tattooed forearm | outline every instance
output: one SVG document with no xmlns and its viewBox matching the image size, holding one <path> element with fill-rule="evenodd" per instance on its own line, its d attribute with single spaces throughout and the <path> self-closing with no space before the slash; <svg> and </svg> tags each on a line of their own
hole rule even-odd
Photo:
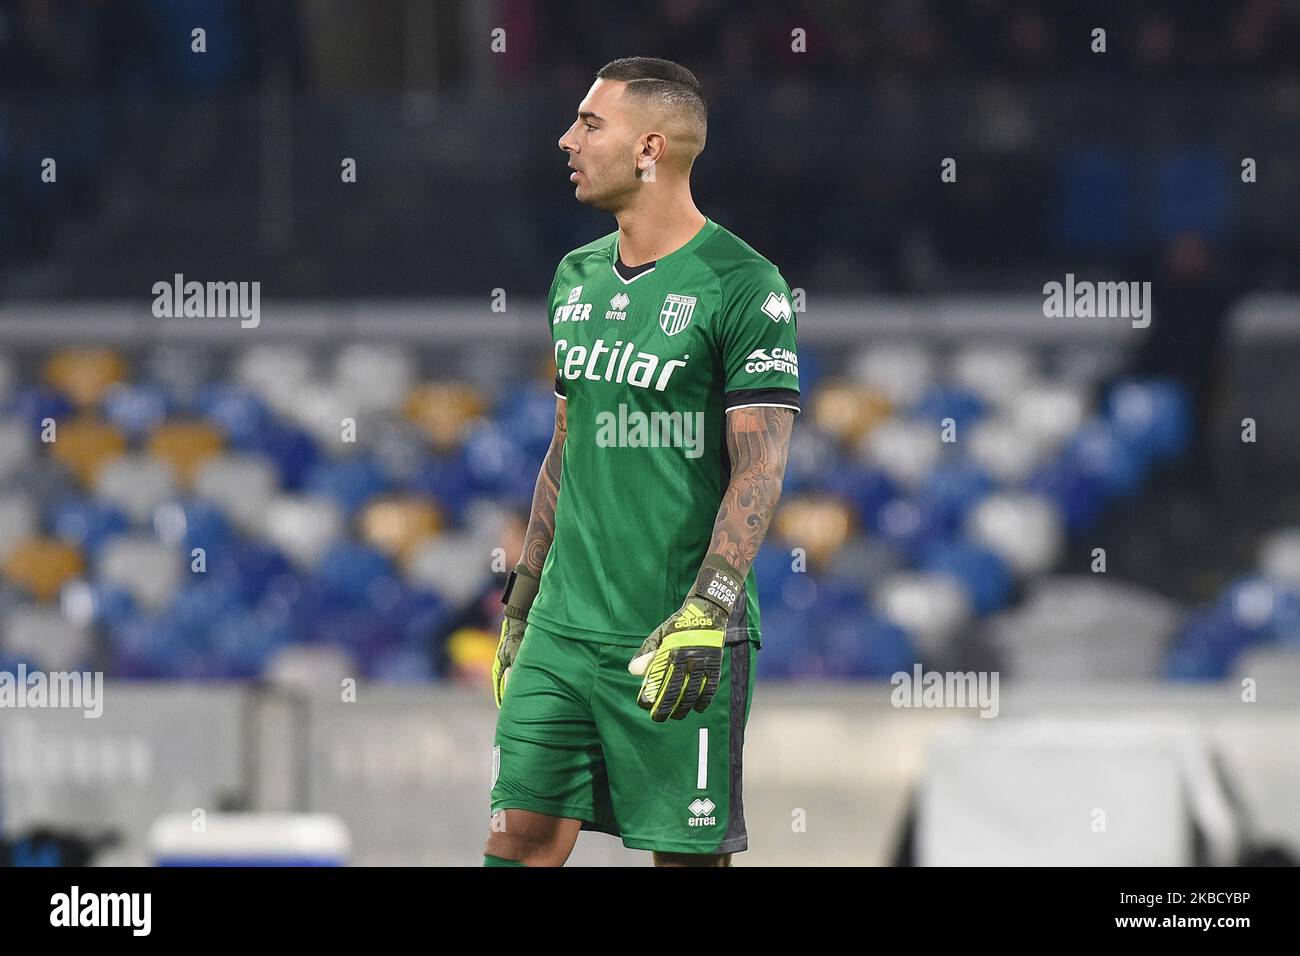
<svg viewBox="0 0 1300 956">
<path fill-rule="evenodd" d="M 726 440 L 731 463 L 731 477 L 718 511 L 709 553 L 721 556 L 742 575 L 747 574 L 765 536 L 779 498 L 787 462 L 790 438 L 795 412 L 790 409 L 771 407 L 754 407 L 735 410 L 726 414 Z"/>
<path fill-rule="evenodd" d="M 557 400 L 557 406 L 554 433 L 536 482 L 529 521 L 524 540 L 522 561 L 530 573 L 540 577 L 545 560 L 554 538 L 556 508 L 561 481 L 564 442 L 567 436 L 566 400 Z"/>
</svg>

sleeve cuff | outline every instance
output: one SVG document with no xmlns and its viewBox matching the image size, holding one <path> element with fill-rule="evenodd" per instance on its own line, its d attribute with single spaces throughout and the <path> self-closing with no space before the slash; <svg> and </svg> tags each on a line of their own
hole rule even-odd
<svg viewBox="0 0 1300 956">
<path fill-rule="evenodd" d="M 797 414 L 801 411 L 800 402 L 800 394 L 797 390 L 782 388 L 767 388 L 763 389 L 746 389 L 727 392 L 724 397 L 726 411 L 749 407 L 778 407 L 789 408 Z"/>
</svg>

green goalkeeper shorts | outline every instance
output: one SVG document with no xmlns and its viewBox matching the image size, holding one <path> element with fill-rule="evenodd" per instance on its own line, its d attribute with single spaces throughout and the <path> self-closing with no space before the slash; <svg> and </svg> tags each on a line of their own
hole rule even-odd
<svg viewBox="0 0 1300 956">
<path fill-rule="evenodd" d="M 707 710 L 657 724 L 636 702 L 642 679 L 626 670 L 637 649 L 563 637 L 530 623 L 508 678 L 494 738 L 491 812 L 513 807 L 583 821 L 582 828 L 619 836 L 626 847 L 664 852 L 714 854 L 743 851 L 748 847 L 742 800 L 742 751 L 753 686 L 754 645 L 749 641 L 725 645 L 719 687 Z"/>
</svg>

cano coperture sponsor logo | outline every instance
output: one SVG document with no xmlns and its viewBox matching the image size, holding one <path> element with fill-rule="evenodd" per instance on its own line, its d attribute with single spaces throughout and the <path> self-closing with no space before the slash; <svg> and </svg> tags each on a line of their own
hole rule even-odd
<svg viewBox="0 0 1300 956">
<path fill-rule="evenodd" d="M 704 412 L 656 411 L 649 412 L 631 409 L 624 403 L 619 403 L 617 411 L 603 410 L 596 415 L 596 445 L 603 448 L 681 448 L 687 459 L 697 459 L 703 454 Z"/>
<path fill-rule="evenodd" d="M 798 375 L 798 358 L 796 353 L 792 350 L 776 347 L 769 350 L 757 349 L 748 355 L 744 367 L 744 372 L 752 374 L 757 374 L 772 371 Z"/>
</svg>

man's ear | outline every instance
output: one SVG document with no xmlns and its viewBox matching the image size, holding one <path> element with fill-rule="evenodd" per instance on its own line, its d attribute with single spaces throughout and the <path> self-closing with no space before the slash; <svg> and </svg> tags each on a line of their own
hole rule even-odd
<svg viewBox="0 0 1300 956">
<path fill-rule="evenodd" d="M 638 141 L 638 148 L 636 159 L 638 174 L 642 175 L 650 181 L 653 181 L 655 167 L 661 159 L 667 144 L 662 134 L 656 133 L 650 133 Z"/>
</svg>

